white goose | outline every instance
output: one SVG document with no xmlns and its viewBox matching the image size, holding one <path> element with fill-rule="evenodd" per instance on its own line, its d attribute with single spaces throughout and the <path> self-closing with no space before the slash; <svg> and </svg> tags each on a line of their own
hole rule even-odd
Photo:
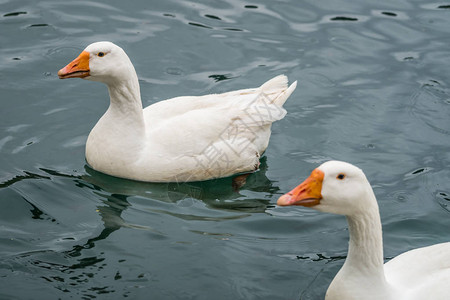
<svg viewBox="0 0 450 300">
<path fill-rule="evenodd" d="M 296 82 L 287 87 L 287 77 L 280 75 L 268 81 L 258 88 L 241 90 L 220 94 L 179 97 L 159 102 L 143 109 L 137 75 L 129 58 L 121 48 L 110 42 L 98 42 L 90 45 L 74 60 L 58 72 L 59 78 L 81 78 L 106 83 L 110 97 L 110 106 L 89 134 L 86 146 L 86 160 L 96 170 L 114 176 L 136 180 L 154 182 L 197 181 L 229 176 L 237 173 L 252 172 L 258 169 L 260 156 L 268 146 L 272 122 L 282 119 L 286 113 L 282 105 L 296 88 Z"/>
<path fill-rule="evenodd" d="M 279 198 L 277 204 L 281 206 L 298 205 L 310 207 L 320 211 L 346 215 L 348 222 L 350 239 L 347 259 L 327 290 L 326 299 L 331 300 L 337 299 L 342 300 L 362 299 L 393 300 L 429 299 L 437 300 L 450 299 L 450 243 L 444 243 L 422 248 L 415 249 L 401 254 L 383 265 L 382 229 L 377 202 L 371 187 L 363 172 L 358 168 L 348 163 L 336 161 L 329 161 L 316 168 L 305 181 L 288 193 Z"/>
</svg>

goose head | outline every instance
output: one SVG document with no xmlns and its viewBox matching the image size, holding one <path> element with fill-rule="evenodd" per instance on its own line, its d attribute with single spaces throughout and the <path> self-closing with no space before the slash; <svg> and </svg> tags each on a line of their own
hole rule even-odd
<svg viewBox="0 0 450 300">
<path fill-rule="evenodd" d="M 73 78 L 81 78 L 89 80 L 98 81 L 108 84 L 127 80 L 130 76 L 130 74 L 135 74 L 134 67 L 123 49 L 116 45 L 110 42 L 96 42 L 88 46 L 82 51 L 80 55 L 62 69 L 57 72 L 60 79 Z"/>
<path fill-rule="evenodd" d="M 337 161 L 328 161 L 312 171 L 311 175 L 302 183 L 295 188 L 278 199 L 277 204 L 281 206 L 299 205 L 313 208 L 325 212 L 350 216 L 361 213 L 377 205 L 372 189 L 362 170 L 355 166 L 345 162 Z"/>
</svg>

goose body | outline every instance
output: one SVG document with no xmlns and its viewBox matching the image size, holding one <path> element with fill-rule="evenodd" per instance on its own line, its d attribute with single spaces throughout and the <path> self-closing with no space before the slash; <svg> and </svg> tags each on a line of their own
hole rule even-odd
<svg viewBox="0 0 450 300">
<path fill-rule="evenodd" d="M 109 87 L 110 107 L 97 123 L 90 133 L 86 145 L 86 159 L 89 165 L 96 170 L 114 176 L 136 180 L 154 182 L 197 181 L 229 176 L 237 173 L 252 172 L 258 169 L 260 156 L 268 146 L 272 122 L 282 119 L 286 113 L 283 104 L 295 89 L 296 81 L 288 88 L 287 79 L 283 74 L 268 81 L 258 88 L 246 89 L 220 94 L 179 97 L 158 102 L 143 109 L 141 100 L 138 80 L 134 67 L 125 52 L 115 44 L 108 42 L 98 42 L 90 45 L 73 61 L 58 72 L 60 78 L 82 78 L 105 83 Z"/>
<path fill-rule="evenodd" d="M 428 299 L 439 300 L 450 299 L 450 242 L 443 243 L 412 250 L 404 253 L 383 264 L 383 253 L 382 230 L 377 201 L 370 185 L 364 174 L 359 168 L 347 163 L 336 161 L 330 161 L 323 164 L 313 171 L 308 179 L 288 193 L 279 198 L 277 204 L 282 206 L 295 205 L 307 206 L 321 211 L 345 215 L 348 221 L 350 238 L 348 254 L 344 264 L 328 288 L 325 299 L 330 300 L 374 299 L 393 300 L 411 300 Z"/>
</svg>

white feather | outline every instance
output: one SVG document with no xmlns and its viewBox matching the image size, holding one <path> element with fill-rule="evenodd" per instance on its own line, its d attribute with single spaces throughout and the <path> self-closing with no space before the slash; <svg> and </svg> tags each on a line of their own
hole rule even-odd
<svg viewBox="0 0 450 300">
<path fill-rule="evenodd" d="M 132 63 L 121 48 L 109 42 L 99 42 L 90 45 L 84 50 L 90 54 L 90 76 L 84 79 L 104 82 L 108 87 L 110 98 L 110 107 L 98 122 L 89 135 L 86 147 L 86 159 L 94 169 L 115 176 L 143 181 L 159 182 L 178 181 L 196 181 L 228 176 L 243 172 L 252 172 L 258 168 L 260 156 L 268 146 L 272 122 L 282 119 L 286 113 L 282 105 L 296 88 L 296 81 L 288 88 L 286 76 L 280 75 L 268 81 L 258 88 L 241 90 L 220 94 L 178 97 L 159 102 L 142 109 L 138 80 Z M 97 56 L 100 51 L 106 54 L 101 57 Z"/>
<path fill-rule="evenodd" d="M 348 221 L 350 238 L 348 254 L 344 264 L 329 286 L 325 300 L 411 300 L 428 299 L 439 300 L 450 299 L 450 242 L 438 244 L 405 252 L 383 265 L 383 251 L 382 230 L 377 201 L 370 185 L 363 172 L 358 168 L 348 163 L 336 161 L 329 161 L 316 168 L 323 173 L 320 192 L 321 198 L 319 203 L 311 207 L 320 211 L 345 215 Z M 302 205 L 302 197 L 293 191 L 279 198 L 278 203 L 282 205 Z M 308 184 L 306 180 L 300 187 L 301 192 L 308 191 Z"/>
</svg>

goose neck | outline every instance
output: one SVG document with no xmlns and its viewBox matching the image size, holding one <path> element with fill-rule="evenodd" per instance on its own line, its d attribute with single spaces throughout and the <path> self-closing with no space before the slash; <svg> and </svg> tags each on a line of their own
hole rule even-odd
<svg viewBox="0 0 450 300">
<path fill-rule="evenodd" d="M 353 216 L 347 216 L 350 237 L 348 255 L 345 265 L 352 267 L 356 267 L 363 273 L 371 273 L 376 274 L 384 279 L 383 258 L 383 252 L 382 231 L 381 222 L 377 205 L 375 205 L 370 209 L 368 209 L 363 212 Z"/>
</svg>

